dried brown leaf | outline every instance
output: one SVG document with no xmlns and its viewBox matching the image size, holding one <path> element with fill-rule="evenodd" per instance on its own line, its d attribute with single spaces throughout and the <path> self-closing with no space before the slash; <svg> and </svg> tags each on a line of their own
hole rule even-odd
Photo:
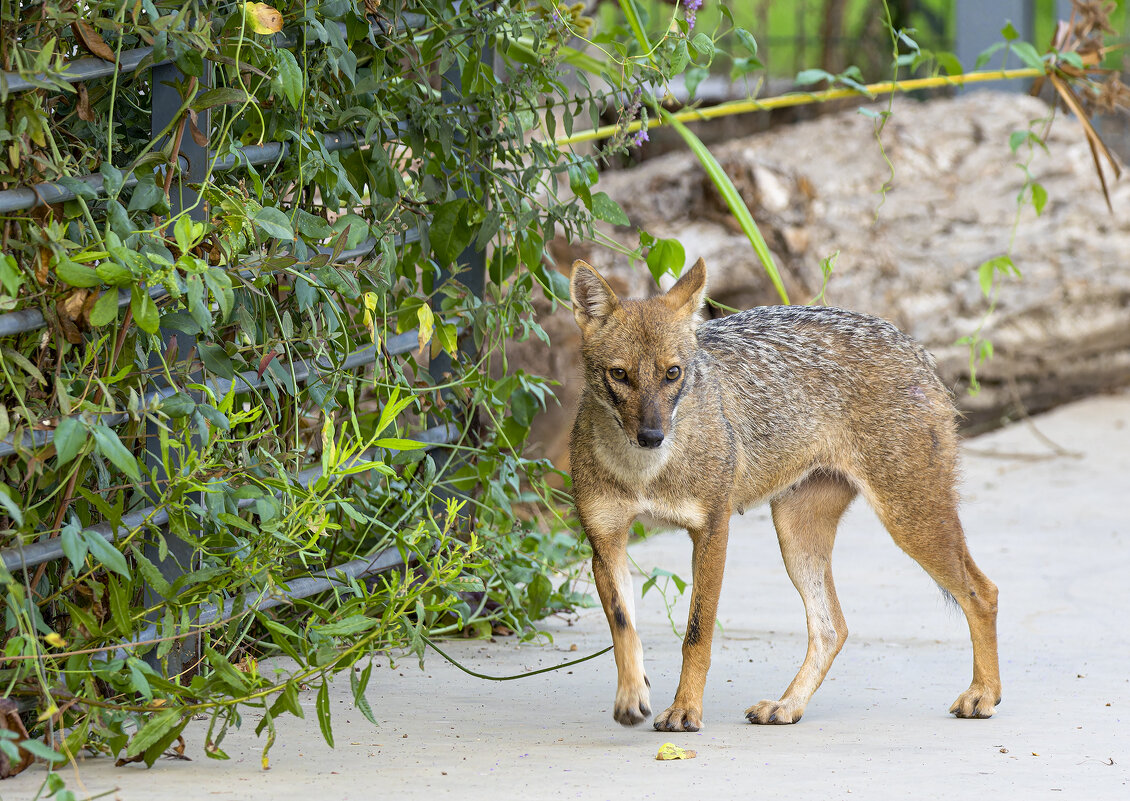
<svg viewBox="0 0 1130 801">
<path fill-rule="evenodd" d="M 71 26 L 77 40 L 87 51 L 98 57 L 111 62 L 115 62 L 115 54 L 95 28 L 83 20 L 76 20 Z"/>
<path fill-rule="evenodd" d="M 81 321 L 84 327 L 89 327 L 91 310 L 100 297 L 102 293 L 98 291 L 90 290 L 82 306 Z"/>
<path fill-rule="evenodd" d="M 68 342 L 76 345 L 82 343 L 83 309 L 90 290 L 84 289 L 75 289 L 70 293 L 56 301 L 56 314 L 59 330 Z"/>
<path fill-rule="evenodd" d="M 1113 208 L 1110 198 L 1109 189 L 1100 158 L 1100 154 L 1104 156 L 1113 169 L 1116 178 L 1121 175 L 1121 168 L 1118 163 L 1094 128 L 1086 112 L 1071 86 L 1053 72 L 1049 77 L 1053 85 L 1064 102 L 1077 117 L 1082 125 L 1091 151 L 1096 170 L 1108 208 L 1113 214 Z"/>
<path fill-rule="evenodd" d="M 52 253 L 50 249 L 46 248 L 40 248 L 38 252 L 35 276 L 37 280 L 40 284 L 45 284 L 48 280 L 50 264 L 52 257 Z"/>
<path fill-rule="evenodd" d="M 28 739 L 28 734 L 20 718 L 17 704 L 9 698 L 0 698 L 0 729 L 15 732 L 20 741 Z M 0 750 L 0 779 L 4 779 L 22 772 L 34 762 L 34 756 L 29 752 L 23 749 L 18 749 L 22 760 L 18 763 L 12 764 L 4 753 Z"/>
<path fill-rule="evenodd" d="M 208 146 L 209 140 L 208 135 L 200 130 L 196 123 L 196 119 L 190 119 L 189 124 L 189 130 L 191 138 L 198 146 L 203 148 Z"/>
<path fill-rule="evenodd" d="M 81 82 L 76 85 L 77 91 L 77 101 L 76 108 L 78 117 L 82 120 L 89 122 L 94 121 L 95 116 L 90 103 L 87 88 L 84 82 Z"/>
</svg>

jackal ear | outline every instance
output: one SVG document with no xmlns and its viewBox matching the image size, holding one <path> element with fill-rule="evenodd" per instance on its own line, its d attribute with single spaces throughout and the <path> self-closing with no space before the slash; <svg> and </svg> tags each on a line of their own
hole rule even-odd
<svg viewBox="0 0 1130 801">
<path fill-rule="evenodd" d="M 706 267 L 703 259 L 699 258 L 693 266 L 678 280 L 666 294 L 665 299 L 669 307 L 674 311 L 687 315 L 696 315 L 700 310 L 704 302 L 706 289 Z"/>
<path fill-rule="evenodd" d="M 609 285 L 592 266 L 582 260 L 576 260 L 573 265 L 570 287 L 574 317 L 583 334 L 587 334 L 592 327 L 601 325 L 618 305 L 618 298 Z"/>
</svg>

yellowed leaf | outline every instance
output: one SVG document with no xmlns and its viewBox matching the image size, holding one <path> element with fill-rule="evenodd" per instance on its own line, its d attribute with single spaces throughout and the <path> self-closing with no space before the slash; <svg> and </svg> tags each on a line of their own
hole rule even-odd
<svg viewBox="0 0 1130 801">
<path fill-rule="evenodd" d="M 66 640 L 57 633 L 53 631 L 44 636 L 44 640 L 53 647 L 60 648 L 65 648 L 67 644 Z"/>
<path fill-rule="evenodd" d="M 245 18 L 249 26 L 254 33 L 261 35 L 273 34 L 281 31 L 283 24 L 283 16 L 279 11 L 265 3 L 255 2 L 245 4 Z"/>
<path fill-rule="evenodd" d="M 434 315 L 430 307 L 425 303 L 419 307 L 417 312 L 418 322 L 418 342 L 420 353 L 423 354 L 424 350 L 430 341 L 434 331 Z"/>
<path fill-rule="evenodd" d="M 662 761 L 670 760 L 691 759 L 696 758 L 698 752 L 691 750 L 686 750 L 669 742 L 663 744 L 658 751 L 656 759 Z"/>
</svg>

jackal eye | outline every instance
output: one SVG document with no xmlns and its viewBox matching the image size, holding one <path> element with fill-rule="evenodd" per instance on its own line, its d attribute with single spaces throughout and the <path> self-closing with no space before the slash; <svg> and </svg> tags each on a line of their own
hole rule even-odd
<svg viewBox="0 0 1130 801">
<path fill-rule="evenodd" d="M 615 367 L 609 369 L 609 374 L 614 380 L 621 381 L 625 381 L 627 377 L 626 369 Z"/>
<path fill-rule="evenodd" d="M 671 366 L 666 372 L 666 377 L 668 381 L 674 381 L 678 379 L 681 374 L 681 369 L 677 366 Z"/>
</svg>

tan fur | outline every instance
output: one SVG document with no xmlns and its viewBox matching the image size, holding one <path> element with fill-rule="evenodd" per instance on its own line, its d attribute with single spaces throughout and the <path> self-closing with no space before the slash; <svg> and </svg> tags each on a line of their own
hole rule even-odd
<svg viewBox="0 0 1130 801">
<path fill-rule="evenodd" d="M 961 607 L 968 619 L 974 654 L 973 682 L 949 710 L 958 717 L 990 717 L 1000 699 L 996 636 L 997 588 L 977 568 L 968 552 L 956 510 L 956 437 L 951 400 L 934 373 L 932 360 L 919 346 L 882 320 L 837 309 L 765 307 L 703 324 L 700 317 L 706 286 L 705 264 L 700 260 L 664 295 L 648 300 L 620 299 L 590 264 L 575 262 L 571 284 L 574 313 L 581 332 L 586 381 L 570 445 L 573 486 L 578 513 L 593 550 L 593 575 L 613 636 L 618 674 L 614 718 L 634 726 L 651 714 L 649 692 L 634 616 L 634 592 L 625 557 L 629 526 L 638 517 L 655 518 L 687 529 L 693 544 L 693 582 L 681 677 L 673 704 L 653 720 L 656 730 L 693 731 L 702 727 L 702 703 L 732 511 L 769 501 L 787 572 L 805 603 L 809 635 L 808 652 L 797 675 L 778 701 L 762 701 L 745 712 L 751 723 L 792 723 L 800 719 L 848 635 L 830 569 L 837 521 L 859 491 L 868 499 L 897 544 L 918 562 Z"/>
</svg>

